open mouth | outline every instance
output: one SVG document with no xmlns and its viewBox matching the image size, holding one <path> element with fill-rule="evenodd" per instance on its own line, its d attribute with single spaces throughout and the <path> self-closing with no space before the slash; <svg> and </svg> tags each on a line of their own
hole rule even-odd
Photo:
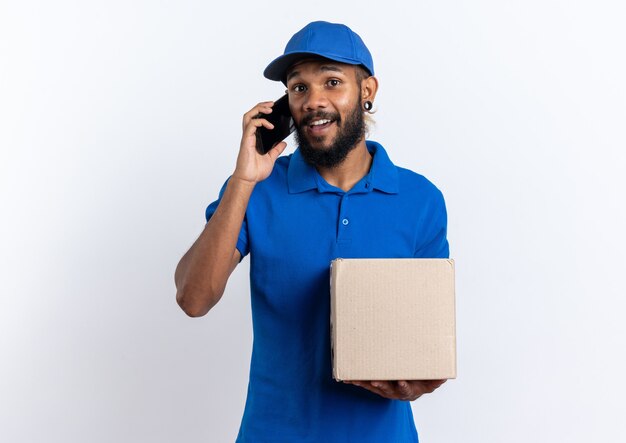
<svg viewBox="0 0 626 443">
<path fill-rule="evenodd" d="M 312 122 L 307 126 L 310 132 L 314 134 L 319 134 L 326 131 L 334 122 L 334 120 L 326 119 L 319 119 Z"/>
</svg>

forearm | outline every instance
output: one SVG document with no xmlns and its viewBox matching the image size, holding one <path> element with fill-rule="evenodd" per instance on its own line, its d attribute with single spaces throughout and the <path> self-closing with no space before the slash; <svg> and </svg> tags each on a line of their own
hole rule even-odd
<svg viewBox="0 0 626 443">
<path fill-rule="evenodd" d="M 189 316 L 200 316 L 206 314 L 221 298 L 228 279 L 233 269 L 233 257 L 250 196 L 255 184 L 232 177 L 228 183 L 219 205 L 197 240 L 180 261 L 175 272 L 175 281 L 177 289 L 176 300 L 181 307 Z"/>
<path fill-rule="evenodd" d="M 180 261 L 175 272 L 175 282 L 177 289 L 176 299 L 181 308 L 190 316 L 201 316 L 207 313 L 220 299 L 224 291 L 228 278 L 236 266 L 240 256 L 236 249 L 236 245 L 250 197 L 256 184 L 266 179 L 272 172 L 276 160 L 288 145 L 284 141 L 277 144 L 265 154 L 260 154 L 256 148 L 256 129 L 262 126 L 271 130 L 274 126 L 264 118 L 256 118 L 260 115 L 272 113 L 273 102 L 260 102 L 243 116 L 243 134 L 235 170 L 229 181 L 218 206 L 198 239 Z"/>
</svg>

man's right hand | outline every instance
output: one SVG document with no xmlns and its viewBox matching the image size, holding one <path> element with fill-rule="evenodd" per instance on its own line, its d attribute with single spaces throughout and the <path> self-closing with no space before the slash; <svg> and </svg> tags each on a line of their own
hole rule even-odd
<svg viewBox="0 0 626 443">
<path fill-rule="evenodd" d="M 276 160 L 286 147 L 286 142 L 280 142 L 264 155 L 258 153 L 256 149 L 256 129 L 263 126 L 271 130 L 273 125 L 264 118 L 253 118 L 259 114 L 268 114 L 272 112 L 273 102 L 264 102 L 257 105 L 243 116 L 243 134 L 235 170 L 225 190 L 220 203 L 197 240 L 181 259 L 175 271 L 175 281 L 177 290 L 176 299 L 184 312 L 193 317 L 205 315 L 222 297 L 229 277 L 235 268 L 241 257 L 236 246 L 247 206 L 254 187 L 257 183 L 265 179 L 271 174 Z"/>
<path fill-rule="evenodd" d="M 274 127 L 269 121 L 264 118 L 254 118 L 260 114 L 268 114 L 272 112 L 273 101 L 259 103 L 243 116 L 243 132 L 235 170 L 233 174 L 233 178 L 240 179 L 253 185 L 265 179 L 271 174 L 276 160 L 286 147 L 287 143 L 283 141 L 277 144 L 265 154 L 259 154 L 256 148 L 256 134 L 257 128 L 263 126 L 271 131 Z"/>
</svg>

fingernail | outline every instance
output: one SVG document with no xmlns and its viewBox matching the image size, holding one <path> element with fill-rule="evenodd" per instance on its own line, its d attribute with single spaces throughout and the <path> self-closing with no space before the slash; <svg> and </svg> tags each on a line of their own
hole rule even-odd
<svg viewBox="0 0 626 443">
<path fill-rule="evenodd" d="M 380 387 L 380 384 L 375 382 L 372 382 L 372 386 L 377 388 Z"/>
</svg>

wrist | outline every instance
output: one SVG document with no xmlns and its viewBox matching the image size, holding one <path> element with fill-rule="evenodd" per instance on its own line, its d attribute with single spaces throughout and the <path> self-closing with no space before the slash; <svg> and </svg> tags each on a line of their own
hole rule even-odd
<svg viewBox="0 0 626 443">
<path fill-rule="evenodd" d="M 236 170 L 231 176 L 229 183 L 230 184 L 232 183 L 233 186 L 250 189 L 251 190 L 255 187 L 256 183 L 255 181 L 252 181 L 241 177 L 237 175 L 237 174 Z"/>
</svg>

